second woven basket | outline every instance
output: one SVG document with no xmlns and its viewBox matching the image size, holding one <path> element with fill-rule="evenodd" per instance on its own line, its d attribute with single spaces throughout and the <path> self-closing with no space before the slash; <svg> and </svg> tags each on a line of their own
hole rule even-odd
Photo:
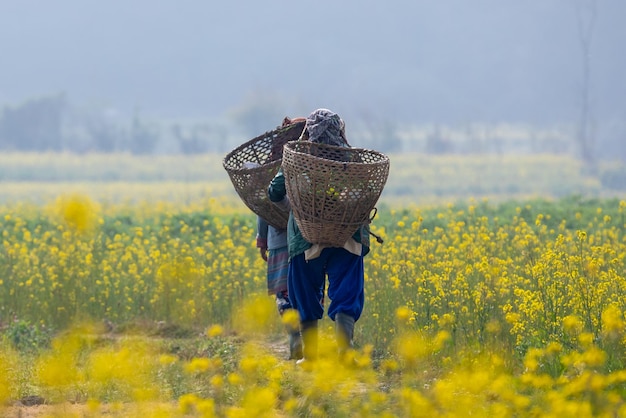
<svg viewBox="0 0 626 418">
<path fill-rule="evenodd" d="M 370 222 L 370 215 L 375 206 L 386 183 L 389 171 L 389 158 L 380 152 L 359 148 L 347 148 L 306 141 L 294 141 L 286 144 L 284 148 L 282 165 L 287 192 L 295 220 L 304 238 L 311 243 L 337 247 L 341 247 L 362 225 Z"/>
<path fill-rule="evenodd" d="M 223 166 L 227 172 L 236 191 L 239 196 L 249 209 L 264 219 L 271 225 L 279 229 L 287 228 L 288 213 L 272 203 L 267 196 L 267 189 L 270 182 L 280 168 L 284 143 L 298 139 L 304 127 L 304 121 L 284 127 L 280 127 L 256 137 L 237 147 L 227 154 L 223 161 Z"/>
</svg>

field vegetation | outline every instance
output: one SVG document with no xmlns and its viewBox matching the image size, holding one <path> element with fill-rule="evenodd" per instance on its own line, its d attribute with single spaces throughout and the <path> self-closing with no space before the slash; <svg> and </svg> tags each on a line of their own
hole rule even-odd
<svg viewBox="0 0 626 418">
<path fill-rule="evenodd" d="M 176 155 L 88 154 L 52 153 L 35 154 L 23 153 L 5 153 L 0 156 L 0 202 L 30 201 L 41 204 L 54 199 L 61 194 L 79 193 L 105 203 L 152 201 L 170 201 L 188 203 L 210 198 L 237 197 L 223 166 L 221 154 Z M 391 165 L 389 178 L 380 203 L 391 206 L 422 205 L 460 200 L 488 198 L 493 202 L 505 199 L 556 198 L 578 194 L 591 197 L 624 196 L 626 189 L 626 173 L 620 164 L 613 162 L 601 162 L 596 171 L 590 171 L 578 160 L 567 155 L 535 154 L 483 155 L 479 154 L 457 155 L 452 154 L 442 155 L 415 153 L 390 154 Z"/>
<path fill-rule="evenodd" d="M 412 171 L 405 155 L 391 159 L 393 176 L 371 228 L 385 243 L 374 243 L 366 261 L 366 309 L 356 328 L 356 350 L 348 363 L 338 363 L 331 320 L 322 320 L 320 361 L 307 368 L 286 360 L 284 325 L 292 316 L 279 317 L 272 298 L 265 293 L 265 265 L 254 246 L 255 218 L 226 186 L 230 186 L 217 160 L 199 160 L 210 167 L 187 166 L 198 176 L 148 181 L 136 175 L 152 161 L 131 162 L 114 183 L 87 177 L 96 160 L 81 167 L 87 182 L 74 172 L 60 185 L 37 176 L 25 183 L 33 194 L 24 196 L 17 174 L 6 174 L 0 211 L 0 327 L 0 408 L 5 416 L 242 416 L 416 416 L 581 417 L 626 415 L 626 275 L 626 199 L 612 195 L 578 169 L 574 160 L 560 160 L 558 165 L 526 161 L 528 177 L 513 174 L 525 160 L 485 161 L 478 171 L 461 171 L 477 161 L 450 158 L 418 160 Z M 490 192 L 473 199 L 471 189 L 443 189 L 457 177 L 458 185 L 482 183 Z M 508 196 L 493 188 L 499 178 L 505 184 L 519 184 L 520 190 Z M 162 170 L 175 172 L 186 167 L 173 158 Z M 528 185 L 539 181 L 538 168 L 544 169 L 549 186 Z M 404 196 L 393 189 L 403 184 L 412 189 Z M 48 184 L 50 197 L 38 194 Z M 424 183 L 405 180 L 420 175 Z M 215 172 L 214 182 L 209 181 L 206 172 Z M 498 164 L 501 172 L 484 170 Z"/>
</svg>

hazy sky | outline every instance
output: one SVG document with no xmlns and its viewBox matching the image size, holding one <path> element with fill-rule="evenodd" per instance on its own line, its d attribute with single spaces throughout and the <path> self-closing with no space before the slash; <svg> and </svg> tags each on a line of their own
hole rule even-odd
<svg viewBox="0 0 626 418">
<path fill-rule="evenodd" d="M 122 0 L 0 0 L 0 105 L 15 104 L 39 96 L 64 92 L 72 104 L 108 106 L 126 111 L 136 108 L 156 116 L 216 118 L 254 98 L 270 98 L 283 104 L 286 114 L 325 106 L 344 114 L 378 114 L 384 119 L 415 122 L 524 121 L 549 124 L 576 119 L 580 105 L 583 61 L 577 24 L 577 4 L 591 4 L 594 0 L 411 0 L 391 1 L 354 0 L 303 2 L 284 1 Z M 626 53 L 626 0 L 595 0 L 597 12 L 591 48 L 592 102 L 597 119 L 626 119 Z"/>
</svg>

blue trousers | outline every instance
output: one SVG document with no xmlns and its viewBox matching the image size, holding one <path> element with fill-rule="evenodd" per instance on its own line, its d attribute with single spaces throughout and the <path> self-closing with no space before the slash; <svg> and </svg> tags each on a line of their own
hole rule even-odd
<svg viewBox="0 0 626 418">
<path fill-rule="evenodd" d="M 293 257 L 289 265 L 288 276 L 288 288 L 290 300 L 294 308 L 298 310 L 301 322 L 321 319 L 324 313 L 323 298 L 326 276 L 328 280 L 328 296 L 330 303 L 328 310 L 328 316 L 334 320 L 336 313 L 342 312 L 358 320 L 362 312 L 364 304 L 364 272 L 363 255 L 357 256 L 342 248 L 323 248 L 319 257 L 305 262 L 304 254 Z"/>
</svg>

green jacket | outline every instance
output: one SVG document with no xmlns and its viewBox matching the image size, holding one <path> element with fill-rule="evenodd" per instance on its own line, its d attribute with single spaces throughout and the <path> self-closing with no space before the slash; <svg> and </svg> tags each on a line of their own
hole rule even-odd
<svg viewBox="0 0 626 418">
<path fill-rule="evenodd" d="M 296 222 L 292 210 L 290 210 L 287 228 L 287 236 L 289 257 L 290 259 L 302 253 L 313 245 L 304 239 Z M 287 194 L 285 183 L 285 178 L 281 168 L 272 180 L 268 188 L 268 196 L 271 202 L 279 202 L 283 200 Z M 369 237 L 369 224 L 364 224 L 352 236 L 355 241 L 362 243 L 364 247 L 363 255 L 369 253 L 370 242 Z"/>
</svg>

